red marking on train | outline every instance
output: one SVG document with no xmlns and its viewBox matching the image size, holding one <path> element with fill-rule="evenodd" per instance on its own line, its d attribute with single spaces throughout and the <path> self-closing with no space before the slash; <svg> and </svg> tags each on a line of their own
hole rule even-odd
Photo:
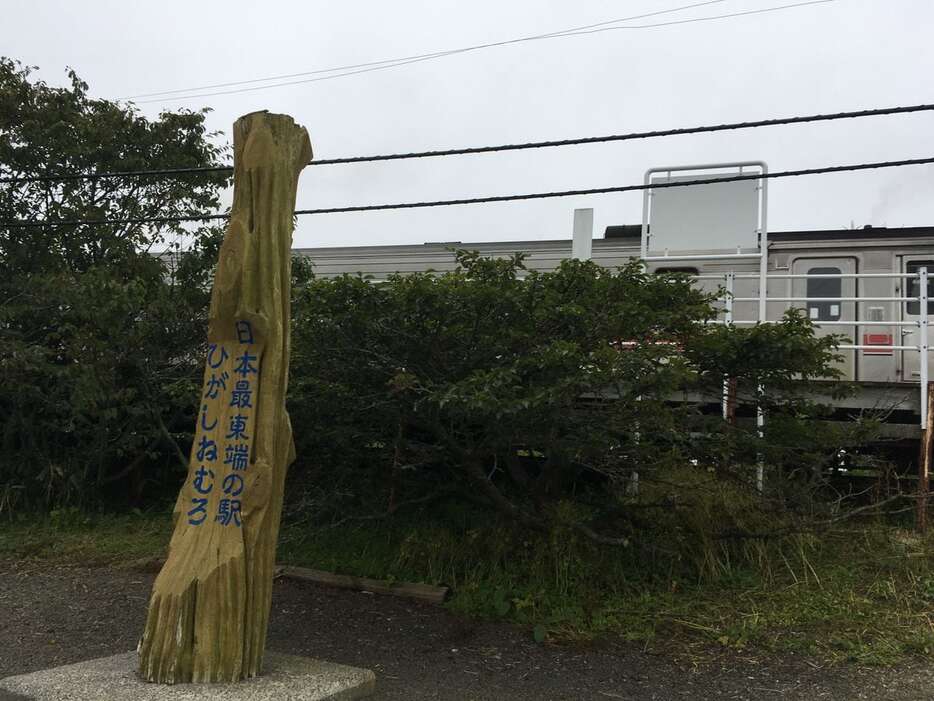
<svg viewBox="0 0 934 701">
<path fill-rule="evenodd" d="M 893 344 L 893 335 L 881 333 L 865 333 L 863 336 L 863 345 L 868 345 L 887 346 L 887 348 L 871 349 L 864 349 L 864 355 L 892 355 L 893 351 L 891 347 Z"/>
</svg>

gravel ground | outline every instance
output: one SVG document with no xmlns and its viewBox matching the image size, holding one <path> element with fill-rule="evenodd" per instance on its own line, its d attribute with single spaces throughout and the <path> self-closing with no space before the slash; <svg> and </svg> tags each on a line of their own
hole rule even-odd
<svg viewBox="0 0 934 701">
<path fill-rule="evenodd" d="M 753 657 L 739 653 L 713 655 L 696 668 L 663 655 L 648 655 L 632 644 L 611 642 L 585 647 L 534 644 L 528 631 L 506 625 L 472 622 L 433 605 L 282 580 L 275 585 L 268 648 L 373 669 L 379 681 L 375 701 L 492 700 L 545 701 L 555 699 L 756 699 L 884 699 L 894 701 L 934 699 L 934 667 L 909 666 L 897 669 L 862 669 L 845 665 L 826 667 L 797 656 Z M 154 573 L 135 570 L 55 566 L 45 563 L 0 561 L 0 678 L 134 649 L 142 626 Z"/>
</svg>

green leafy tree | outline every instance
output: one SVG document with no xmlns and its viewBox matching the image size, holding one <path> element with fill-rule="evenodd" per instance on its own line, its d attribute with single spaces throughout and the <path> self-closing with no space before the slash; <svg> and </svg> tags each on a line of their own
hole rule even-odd
<svg viewBox="0 0 934 701">
<path fill-rule="evenodd" d="M 138 498 L 184 460 L 187 425 L 193 422 L 206 310 L 208 276 L 220 238 L 217 229 L 185 226 L 177 222 L 56 226 L 55 221 L 185 216 L 217 207 L 226 179 L 216 174 L 96 179 L 54 179 L 68 174 L 216 165 L 225 150 L 205 128 L 205 111 L 164 112 L 150 121 L 129 105 L 89 97 L 87 85 L 71 70 L 68 87 L 54 87 L 33 79 L 31 68 L 0 57 L 0 178 L 47 178 L 39 180 L 0 184 L 0 222 L 27 221 L 50 222 L 38 227 L 0 226 L 0 412 L 3 416 L 0 511 L 14 503 L 54 505 L 93 502 L 112 496 L 119 505 Z"/>
<path fill-rule="evenodd" d="M 871 442 L 878 430 L 878 420 L 869 414 L 844 423 L 830 420 L 834 406 L 817 400 L 822 396 L 842 397 L 856 390 L 851 384 L 824 382 L 841 379 L 839 344 L 847 340 L 841 335 L 815 336 L 813 325 L 800 309 L 789 309 L 779 322 L 748 327 L 716 326 L 693 338 L 684 352 L 698 373 L 699 386 L 707 388 L 710 399 L 722 392 L 722 380 L 730 378 L 739 411 L 745 408 L 746 420 L 737 424 L 709 420 L 694 448 L 725 474 L 756 461 L 762 461 L 773 474 L 802 476 L 811 487 L 820 485 L 823 470 L 833 466 L 837 453 L 845 446 L 859 446 Z M 767 417 L 762 435 L 755 430 L 754 417 L 760 408 Z M 809 500 L 807 491 L 799 495 Z"/>
<path fill-rule="evenodd" d="M 319 469 L 343 509 L 385 514 L 432 499 L 454 497 L 480 504 L 532 528 L 546 530 L 559 522 L 598 542 L 625 543 L 635 515 L 626 511 L 626 491 L 635 472 L 648 479 L 693 462 L 701 469 L 723 459 L 722 420 L 701 411 L 697 401 L 671 401 L 708 394 L 716 405 L 725 373 L 741 374 L 744 381 L 784 388 L 787 394 L 770 408 L 804 407 L 792 389 L 797 378 L 833 377 L 833 340 L 815 338 L 808 320 L 789 315 L 782 323 L 745 330 L 707 325 L 714 316 L 713 296 L 698 291 L 686 277 L 646 274 L 637 262 L 612 272 L 591 262 L 565 261 L 553 272 L 527 271 L 520 256 L 496 260 L 461 251 L 456 272 L 397 275 L 378 285 L 354 276 L 314 280 L 300 293 L 295 309 L 292 409 L 301 455 L 316 456 Z M 732 460 L 754 459 L 758 445 L 752 429 L 740 451 L 732 434 Z"/>
</svg>

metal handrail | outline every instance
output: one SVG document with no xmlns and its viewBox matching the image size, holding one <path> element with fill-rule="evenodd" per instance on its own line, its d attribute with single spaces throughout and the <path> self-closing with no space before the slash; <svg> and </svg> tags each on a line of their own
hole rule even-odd
<svg viewBox="0 0 934 701">
<path fill-rule="evenodd" d="M 660 262 L 690 260 L 704 261 L 708 260 L 741 259 L 762 259 L 762 253 L 734 253 L 732 254 L 696 254 L 676 255 L 648 256 L 642 259 L 644 262 Z"/>
<path fill-rule="evenodd" d="M 877 351 L 882 350 L 913 350 L 917 351 L 921 348 L 916 345 L 894 345 L 850 344 L 842 344 L 836 347 L 840 350 L 873 350 Z"/>
<path fill-rule="evenodd" d="M 723 280 L 727 296 L 715 299 L 725 306 L 716 313 L 725 315 L 724 319 L 712 319 L 704 323 L 715 325 L 751 325 L 780 322 L 764 319 L 767 302 L 807 303 L 848 302 L 852 303 L 879 302 L 895 303 L 919 302 L 919 309 L 928 310 L 928 267 L 920 267 L 916 273 L 895 272 L 879 273 L 830 273 L 808 274 L 787 273 L 761 274 L 728 272 L 721 274 L 690 275 L 693 280 Z M 919 286 L 919 296 L 870 297 L 769 297 L 767 280 L 813 279 L 857 279 L 869 278 L 918 280 Z M 892 328 L 911 327 L 919 329 L 919 345 L 882 344 L 838 344 L 837 350 L 858 351 L 917 351 L 919 355 L 920 416 L 922 428 L 927 426 L 928 385 L 930 364 L 929 355 L 928 320 L 926 312 L 915 321 L 819 320 L 812 321 L 815 326 L 844 326 L 853 327 L 880 326 Z M 757 302 L 759 306 L 758 320 L 733 320 L 733 304 L 738 302 Z M 735 280 L 757 280 L 760 284 L 759 297 L 735 297 L 734 292 Z M 730 257 L 760 257 L 755 254 L 734 254 L 730 256 L 694 256 L 693 259 L 720 259 Z M 647 261 L 689 259 L 693 258 L 672 256 L 663 258 L 651 257 Z M 727 410 L 727 388 L 725 380 L 723 399 L 723 411 Z"/>
<path fill-rule="evenodd" d="M 915 278 L 919 276 L 915 273 L 908 273 L 892 272 L 890 273 L 843 273 L 801 274 L 771 273 L 767 275 L 767 279 L 790 279 L 833 278 L 881 278 L 885 279 L 902 278 Z M 690 274 L 691 279 L 724 279 L 725 274 Z M 756 273 L 735 273 L 734 279 L 752 279 L 757 280 L 761 277 Z M 757 258 L 759 254 L 748 254 Z M 714 256 L 718 259 L 723 256 Z"/>
<path fill-rule="evenodd" d="M 831 273 L 809 274 L 798 274 L 772 273 L 767 276 L 768 279 L 797 279 L 820 278 L 882 278 L 886 279 L 897 278 L 914 278 L 919 276 L 914 273 L 905 273 L 894 272 L 890 273 L 843 273 L 835 274 Z M 756 274 L 736 274 L 737 279 L 757 279 L 760 277 Z"/>
<path fill-rule="evenodd" d="M 920 301 L 920 297 L 771 297 L 767 296 L 767 301 L 778 302 L 913 302 Z M 759 297 L 734 297 L 733 302 L 759 302 Z"/>
<path fill-rule="evenodd" d="M 918 328 L 921 324 L 917 321 L 869 321 L 865 320 L 847 321 L 839 320 L 837 321 L 815 321 L 813 325 L 828 326 L 876 326 L 899 327 L 913 327 Z M 727 323 L 739 325 L 775 324 L 780 322 L 780 320 L 733 320 Z M 710 321 L 705 323 L 715 323 L 719 324 L 726 323 L 725 320 Z M 726 310 L 719 310 L 718 313 L 724 313 Z"/>
</svg>

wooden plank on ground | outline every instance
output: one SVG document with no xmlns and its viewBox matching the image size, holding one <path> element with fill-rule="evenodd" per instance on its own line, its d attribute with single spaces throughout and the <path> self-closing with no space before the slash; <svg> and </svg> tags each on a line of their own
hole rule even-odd
<svg viewBox="0 0 934 701">
<path fill-rule="evenodd" d="M 447 596 L 449 591 L 448 587 L 435 586 L 422 583 L 392 582 L 361 577 L 337 574 L 325 571 L 293 566 L 282 566 L 278 574 L 284 577 L 342 588 L 417 599 L 435 604 L 442 604 Z"/>
</svg>

